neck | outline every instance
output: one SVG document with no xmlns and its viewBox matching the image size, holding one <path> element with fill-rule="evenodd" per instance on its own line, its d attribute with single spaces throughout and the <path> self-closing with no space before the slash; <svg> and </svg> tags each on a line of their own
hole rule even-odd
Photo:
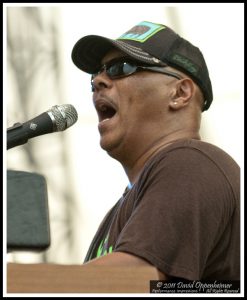
<svg viewBox="0 0 247 300">
<path fill-rule="evenodd" d="M 128 162 L 122 163 L 124 169 L 126 173 L 131 184 L 133 184 L 138 180 L 139 176 L 143 169 L 146 163 L 155 155 L 168 146 L 172 144 L 177 141 L 185 139 L 196 139 L 200 140 L 200 135 L 197 133 L 192 132 L 188 132 L 185 134 L 179 134 L 179 133 L 168 136 L 163 137 L 151 145 L 140 155 L 133 161 L 132 162 Z"/>
</svg>

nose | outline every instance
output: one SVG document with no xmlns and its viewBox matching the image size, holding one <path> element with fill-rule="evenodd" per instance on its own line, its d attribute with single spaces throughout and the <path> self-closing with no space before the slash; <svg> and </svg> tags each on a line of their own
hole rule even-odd
<svg viewBox="0 0 247 300">
<path fill-rule="evenodd" d="M 105 71 L 104 71 L 100 73 L 93 78 L 92 77 L 91 82 L 92 92 L 99 91 L 103 89 L 110 88 L 112 85 L 112 81 L 107 75 Z"/>
</svg>

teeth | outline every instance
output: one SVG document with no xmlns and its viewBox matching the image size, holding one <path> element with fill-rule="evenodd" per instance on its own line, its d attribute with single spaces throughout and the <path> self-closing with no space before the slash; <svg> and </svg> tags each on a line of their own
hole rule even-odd
<svg viewBox="0 0 247 300">
<path fill-rule="evenodd" d="M 105 122 L 106 121 L 110 120 L 110 118 L 105 118 L 107 119 L 102 120 L 101 123 Z"/>
</svg>

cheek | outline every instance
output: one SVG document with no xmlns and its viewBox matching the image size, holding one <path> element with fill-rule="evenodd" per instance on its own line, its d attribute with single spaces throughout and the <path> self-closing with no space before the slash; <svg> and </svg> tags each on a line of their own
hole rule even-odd
<svg viewBox="0 0 247 300">
<path fill-rule="evenodd" d="M 165 87 L 164 81 L 160 80 L 154 80 L 156 76 L 154 76 L 151 80 L 144 76 L 141 79 L 139 75 L 139 78 L 134 77 L 125 82 L 126 86 L 125 88 L 127 97 L 126 98 L 128 105 L 128 113 L 130 114 L 135 113 L 136 117 L 137 115 L 146 119 L 151 119 L 155 118 L 164 112 L 166 108 L 166 99 L 168 98 L 167 91 Z"/>
</svg>

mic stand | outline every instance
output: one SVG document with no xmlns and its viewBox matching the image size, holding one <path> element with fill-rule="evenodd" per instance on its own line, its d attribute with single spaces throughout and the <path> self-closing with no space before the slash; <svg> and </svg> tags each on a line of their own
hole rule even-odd
<svg viewBox="0 0 247 300">
<path fill-rule="evenodd" d="M 20 123 L 15 123 L 13 126 L 8 128 L 7 131 L 7 150 L 16 146 L 22 145 L 28 142 L 28 138 L 27 134 L 24 136 L 18 138 L 18 130 L 16 129 L 19 129 L 24 125 Z"/>
</svg>

